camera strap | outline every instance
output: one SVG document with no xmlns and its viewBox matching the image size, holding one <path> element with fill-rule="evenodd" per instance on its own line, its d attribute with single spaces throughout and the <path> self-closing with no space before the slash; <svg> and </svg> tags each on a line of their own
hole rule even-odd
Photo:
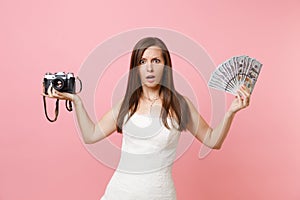
<svg viewBox="0 0 300 200">
<path fill-rule="evenodd" d="M 55 122 L 57 120 L 59 112 L 59 99 L 56 100 L 55 114 L 55 118 L 54 119 L 50 119 L 47 113 L 46 101 L 46 97 L 44 96 L 43 96 L 44 108 L 45 114 L 47 119 L 51 122 Z"/>
<path fill-rule="evenodd" d="M 72 102 L 68 100 L 66 100 L 65 103 L 66 108 L 70 113 L 73 109 L 72 108 Z M 68 105 L 69 102 L 69 107 Z"/>
<path fill-rule="evenodd" d="M 78 92 L 74 92 L 77 94 L 81 92 L 82 90 L 82 83 L 81 79 L 77 76 L 78 77 L 76 77 L 78 81 L 79 79 L 80 86 L 80 90 Z"/>
<path fill-rule="evenodd" d="M 55 111 L 55 117 L 54 119 L 50 119 L 47 112 L 46 99 L 46 98 L 47 97 L 43 96 L 44 107 L 44 111 L 47 119 L 51 122 L 55 122 L 57 120 L 59 112 L 59 99 L 56 100 Z M 73 109 L 72 106 L 72 102 L 68 100 L 66 100 L 65 103 L 66 108 L 70 113 Z"/>
<path fill-rule="evenodd" d="M 65 106 L 68 111 L 71 112 L 73 110 L 72 106 L 72 102 L 70 100 L 66 100 L 65 102 Z M 76 78 L 79 80 L 80 85 L 80 89 L 77 93 L 75 90 L 75 94 L 77 94 L 81 92 L 82 90 L 82 83 L 81 79 L 77 76 Z"/>
</svg>

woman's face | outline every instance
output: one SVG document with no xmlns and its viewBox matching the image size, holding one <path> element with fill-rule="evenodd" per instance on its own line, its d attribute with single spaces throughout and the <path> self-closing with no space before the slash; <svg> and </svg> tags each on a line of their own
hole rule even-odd
<svg viewBox="0 0 300 200">
<path fill-rule="evenodd" d="M 160 48 L 156 46 L 152 46 L 148 48 L 147 48 L 144 52 L 141 59 L 140 58 L 138 69 L 141 81 L 143 86 L 149 87 L 152 88 L 157 86 L 160 82 L 163 75 L 164 65 L 164 61 L 161 48 Z"/>
</svg>

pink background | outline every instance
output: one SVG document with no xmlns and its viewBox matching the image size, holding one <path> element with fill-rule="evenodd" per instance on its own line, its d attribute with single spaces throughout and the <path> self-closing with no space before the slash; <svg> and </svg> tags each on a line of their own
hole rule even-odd
<svg viewBox="0 0 300 200">
<path fill-rule="evenodd" d="M 174 30 L 188 36 L 205 48 L 215 63 L 219 63 L 234 55 L 247 54 L 259 59 L 264 65 L 252 97 L 250 107 L 237 114 L 228 137 L 220 151 L 215 151 L 202 160 L 198 159 L 198 154 L 201 144 L 196 140 L 179 160 L 175 161 L 173 173 L 179 199 L 208 199 L 212 200 L 223 199 L 242 199 L 246 200 L 259 199 L 300 199 L 300 166 L 299 95 L 298 78 L 300 70 L 296 64 L 299 58 L 300 12 L 300 2 L 295 0 L 277 1 L 240 1 L 236 0 L 224 1 L 157 1 L 81 1 L 15 1 L 1 0 L 0 5 L 0 13 L 1 35 L 0 40 L 1 76 L 0 80 L 1 90 L 0 174 L 0 200 L 28 199 L 32 200 L 69 199 L 75 200 L 100 198 L 114 170 L 98 162 L 85 148 L 74 124 L 73 114 L 67 113 L 62 104 L 59 120 L 52 125 L 45 118 L 40 94 L 42 78 L 45 72 L 66 71 L 78 72 L 82 63 L 87 56 L 98 44 L 119 33 L 133 29 L 147 27 L 159 27 Z M 99 115 L 110 107 L 100 103 L 96 107 Z M 208 119 L 209 111 L 205 109 L 202 115 Z M 120 139 L 121 135 L 113 134 L 112 138 Z M 210 101 L 206 100 L 200 104 L 206 105 Z M 232 97 L 227 96 L 230 103 Z"/>
</svg>

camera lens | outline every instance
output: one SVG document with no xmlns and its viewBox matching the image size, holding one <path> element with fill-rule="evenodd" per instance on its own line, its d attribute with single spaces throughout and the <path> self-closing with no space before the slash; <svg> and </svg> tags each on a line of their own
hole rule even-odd
<svg viewBox="0 0 300 200">
<path fill-rule="evenodd" d="M 53 87 L 55 89 L 59 91 L 64 87 L 64 80 L 63 79 L 58 77 L 59 78 L 57 78 L 52 81 Z"/>
</svg>

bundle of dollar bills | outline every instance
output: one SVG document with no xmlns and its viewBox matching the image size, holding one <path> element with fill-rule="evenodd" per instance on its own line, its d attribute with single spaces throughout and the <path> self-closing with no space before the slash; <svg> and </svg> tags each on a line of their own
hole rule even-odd
<svg viewBox="0 0 300 200">
<path fill-rule="evenodd" d="M 241 56 L 235 56 L 231 58 L 220 64 L 212 74 L 208 83 L 209 87 L 213 88 L 230 93 L 237 96 L 237 90 L 244 84 L 250 91 L 251 94 L 253 90 L 261 69 L 263 65 L 259 61 L 246 55 Z"/>
</svg>

